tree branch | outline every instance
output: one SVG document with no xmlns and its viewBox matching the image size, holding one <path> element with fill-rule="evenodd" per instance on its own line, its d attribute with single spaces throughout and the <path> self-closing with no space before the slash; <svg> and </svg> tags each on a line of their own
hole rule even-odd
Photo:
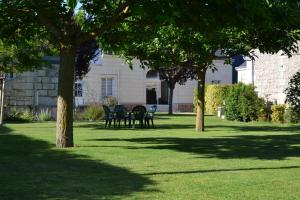
<svg viewBox="0 0 300 200">
<path fill-rule="evenodd" d="M 45 27 L 54 35 L 57 40 L 61 37 L 61 33 L 59 29 L 59 28 L 56 27 L 47 17 L 42 14 L 44 11 L 45 10 L 41 8 L 37 6 L 36 6 L 36 2 L 33 0 L 31 0 L 32 4 L 36 7 L 35 12 L 37 13 L 37 16 L 38 18 Z"/>
<path fill-rule="evenodd" d="M 131 4 L 132 0 L 128 0 L 128 1 L 119 4 L 114 13 L 112 17 L 108 19 L 105 23 L 103 23 L 101 27 L 96 28 L 93 30 L 87 33 L 84 33 L 79 42 L 81 43 L 94 38 L 102 34 L 106 31 L 113 27 L 113 26 L 119 22 L 120 22 L 127 18 L 131 15 L 128 11 L 129 5 Z"/>
</svg>

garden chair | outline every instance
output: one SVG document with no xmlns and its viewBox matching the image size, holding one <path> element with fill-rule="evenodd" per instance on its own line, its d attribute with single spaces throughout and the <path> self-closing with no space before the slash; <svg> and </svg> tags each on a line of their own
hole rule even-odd
<svg viewBox="0 0 300 200">
<path fill-rule="evenodd" d="M 132 120 L 133 128 L 135 128 L 135 121 L 139 121 L 140 127 L 142 128 L 144 123 L 144 119 L 146 112 L 146 108 L 143 106 L 135 106 L 132 110 L 130 114 L 129 121 L 130 119 L 130 125 L 131 127 L 131 122 Z"/>
<path fill-rule="evenodd" d="M 105 105 L 103 105 L 103 109 L 105 114 L 105 128 L 108 126 L 110 129 L 112 121 L 114 118 L 114 113 L 110 111 L 109 107 L 108 107 Z"/>
<path fill-rule="evenodd" d="M 126 127 L 127 118 L 129 121 L 129 116 L 128 111 L 124 106 L 120 105 L 116 105 L 114 109 L 114 127 L 116 127 L 116 121 L 118 124 L 119 129 L 120 127 L 121 121 L 124 120 L 124 124 Z"/>
<path fill-rule="evenodd" d="M 157 105 L 153 105 L 153 107 L 152 105 L 146 113 L 145 116 L 145 126 L 146 124 L 149 129 L 150 125 L 150 120 L 153 128 L 154 128 L 154 121 L 153 123 L 154 119 L 154 115 L 157 109 Z"/>
</svg>

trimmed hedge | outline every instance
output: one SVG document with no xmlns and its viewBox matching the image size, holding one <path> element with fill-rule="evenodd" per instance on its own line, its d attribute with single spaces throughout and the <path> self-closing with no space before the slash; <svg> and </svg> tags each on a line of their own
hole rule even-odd
<svg viewBox="0 0 300 200">
<path fill-rule="evenodd" d="M 226 119 L 234 121 L 234 120 L 239 121 L 250 122 L 248 121 L 258 120 L 261 110 L 264 106 L 264 101 L 258 97 L 258 96 L 253 85 L 247 85 L 240 83 L 230 87 L 225 102 L 225 115 Z"/>
<path fill-rule="evenodd" d="M 217 109 L 219 106 L 223 106 L 224 102 L 226 98 L 226 95 L 231 86 L 232 85 L 207 85 L 206 87 L 206 91 L 205 100 L 206 106 L 205 104 L 206 113 L 215 115 L 217 113 Z"/>
<path fill-rule="evenodd" d="M 285 119 L 284 120 L 286 105 L 284 104 L 280 104 L 278 105 L 274 105 L 271 107 L 272 113 L 272 122 L 279 123 L 284 123 Z"/>
</svg>

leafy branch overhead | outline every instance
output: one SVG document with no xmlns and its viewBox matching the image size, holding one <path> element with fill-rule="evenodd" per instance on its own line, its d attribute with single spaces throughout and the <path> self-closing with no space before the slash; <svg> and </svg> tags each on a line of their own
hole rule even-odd
<svg viewBox="0 0 300 200">
<path fill-rule="evenodd" d="M 5 49 L 10 49 L 8 55 L 21 55 L 22 50 L 30 45 L 35 46 L 34 41 L 46 41 L 59 51 L 60 59 L 57 111 L 57 126 L 56 143 L 58 147 L 68 147 L 73 146 L 73 128 L 72 124 L 73 118 L 73 90 L 77 50 L 84 43 L 95 39 L 100 42 L 102 49 L 117 52 L 129 60 L 136 58 L 142 59 L 142 65 L 150 65 L 156 67 L 162 66 L 168 68 L 183 66 L 200 66 L 203 74 L 206 67 L 210 65 L 215 55 L 216 49 L 220 49 L 227 54 L 246 52 L 245 49 L 259 49 L 263 52 L 273 53 L 282 50 L 288 54 L 296 49 L 295 42 L 299 40 L 300 18 L 299 0 L 292 1 L 288 0 L 270 0 L 266 1 L 254 0 L 229 1 L 225 0 L 216 1 L 212 0 L 201 1 L 195 0 L 184 1 L 180 0 L 80 0 L 80 4 L 75 0 L 50 0 L 46 1 L 36 0 L 1 0 L 0 5 L 0 37 L 4 44 Z M 18 63 L 25 63 L 32 59 L 32 54 L 41 57 L 43 52 L 36 54 L 38 48 L 29 48 L 27 58 L 19 56 L 17 60 L 10 60 L 22 68 Z M 6 53 L 1 53 L 5 57 L 8 61 Z M 202 74 L 201 79 L 205 78 Z"/>
</svg>

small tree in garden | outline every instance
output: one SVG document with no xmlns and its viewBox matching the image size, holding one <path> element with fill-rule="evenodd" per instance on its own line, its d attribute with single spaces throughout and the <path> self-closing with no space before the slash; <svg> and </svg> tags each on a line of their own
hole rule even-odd
<svg viewBox="0 0 300 200">
<path fill-rule="evenodd" d="M 222 49 L 222 45 L 231 43 L 232 48 L 235 44 L 235 39 L 229 40 L 228 36 L 232 36 L 232 32 L 221 31 L 215 32 L 208 35 L 198 32 L 193 31 L 193 29 L 185 27 L 179 27 L 174 24 L 169 25 L 162 26 L 154 33 L 152 33 L 152 38 L 141 39 L 136 42 L 133 41 L 121 47 L 119 53 L 128 60 L 132 60 L 134 58 L 141 60 L 141 66 L 153 69 L 158 69 L 168 73 L 169 79 L 169 86 L 171 93 L 174 88 L 176 83 L 176 80 L 183 83 L 188 79 L 195 79 L 199 82 L 197 86 L 199 91 L 197 97 L 197 108 L 196 131 L 204 131 L 204 100 L 205 78 L 207 69 L 214 68 L 212 64 L 214 59 L 221 56 L 215 53 L 220 49 Z M 112 39 L 108 34 L 107 39 L 110 40 Z M 244 52 L 247 53 L 246 48 L 243 48 Z M 170 101 L 169 106 L 173 104 Z M 172 97 L 168 100 L 172 101 Z"/>
<path fill-rule="evenodd" d="M 184 85 L 187 81 L 189 79 L 196 79 L 197 73 L 197 72 L 196 68 L 180 66 L 176 67 L 170 68 L 159 68 L 159 73 L 160 79 L 166 81 L 167 84 L 169 89 L 169 95 L 168 104 L 169 108 L 168 110 L 168 114 L 171 115 L 173 114 L 173 94 L 176 84 Z"/>
<path fill-rule="evenodd" d="M 300 118 L 300 71 L 299 71 L 290 79 L 288 88 L 285 90 L 286 96 L 286 102 L 290 104 L 292 110 L 295 115 L 298 115 L 297 118 Z"/>
</svg>

